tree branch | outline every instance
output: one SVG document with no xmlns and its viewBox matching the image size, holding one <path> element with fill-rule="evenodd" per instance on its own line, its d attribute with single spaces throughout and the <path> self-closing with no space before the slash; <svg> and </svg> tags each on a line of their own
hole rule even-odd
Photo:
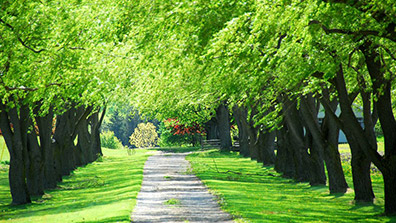
<svg viewBox="0 0 396 223">
<path fill-rule="evenodd" d="M 327 34 L 336 33 L 340 34 L 344 34 L 358 36 L 374 36 L 388 39 L 394 42 L 396 42 L 396 37 L 391 35 L 383 34 L 382 32 L 371 30 L 362 30 L 354 31 L 339 29 L 333 28 L 335 29 L 331 29 L 322 24 L 320 21 L 315 20 L 311 20 L 308 24 L 309 26 L 315 24 L 319 25 L 325 32 Z"/>
<path fill-rule="evenodd" d="M 5 26 L 9 28 L 15 33 L 18 40 L 23 46 L 32 51 L 35 53 L 40 53 L 46 50 L 44 49 L 42 49 L 38 50 L 34 49 L 26 44 L 15 31 L 14 27 L 7 23 L 2 19 L 0 17 L 0 22 L 4 24 Z"/>
<path fill-rule="evenodd" d="M 83 122 L 81 121 L 86 120 L 86 119 L 91 113 L 93 109 L 93 107 L 92 106 L 88 106 L 85 110 L 83 114 L 79 117 L 77 121 L 73 127 L 73 130 L 71 135 L 70 136 L 73 140 L 75 139 L 77 135 L 77 131 L 80 126 Z"/>
<path fill-rule="evenodd" d="M 15 87 L 6 86 L 3 81 L 2 78 L 0 82 L 2 85 L 3 83 L 4 88 L 8 91 L 20 90 L 28 92 L 33 92 L 39 90 L 39 88 L 32 88 L 23 86 Z M 45 88 L 52 86 L 60 86 L 63 84 L 61 83 L 50 83 L 45 85 Z"/>
</svg>

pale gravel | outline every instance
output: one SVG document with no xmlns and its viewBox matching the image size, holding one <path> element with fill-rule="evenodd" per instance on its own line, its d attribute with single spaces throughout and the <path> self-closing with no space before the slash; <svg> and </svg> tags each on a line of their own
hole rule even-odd
<svg viewBox="0 0 396 223">
<path fill-rule="evenodd" d="M 198 178 L 189 171 L 191 167 L 189 162 L 185 159 L 186 153 L 170 153 L 158 152 L 156 155 L 150 156 L 145 164 L 143 175 L 143 181 L 142 186 L 137 198 L 137 203 L 131 216 L 132 222 L 140 223 L 171 222 L 220 222 L 229 223 L 233 222 L 231 215 L 221 210 L 216 200 L 215 196 L 209 193 L 207 189 Z M 181 203 L 176 205 L 171 205 L 164 203 L 171 199 L 177 199 Z"/>
</svg>

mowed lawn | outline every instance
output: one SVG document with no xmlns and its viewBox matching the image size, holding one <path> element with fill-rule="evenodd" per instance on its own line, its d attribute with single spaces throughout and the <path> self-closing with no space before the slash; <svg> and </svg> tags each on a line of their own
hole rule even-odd
<svg viewBox="0 0 396 223">
<path fill-rule="evenodd" d="M 136 202 L 136 198 L 141 186 L 144 164 L 151 152 L 147 150 L 137 150 L 132 154 L 128 155 L 125 149 L 112 150 L 108 149 L 103 149 L 104 157 L 98 161 L 76 170 L 70 176 L 64 177 L 63 183 L 60 183 L 57 189 L 48 191 L 42 198 L 36 198 L 32 204 L 17 206 L 11 206 L 11 197 L 8 184 L 8 172 L 4 164 L 0 170 L 0 222 L 69 222 L 130 222 L 130 215 Z"/>
<path fill-rule="evenodd" d="M 192 164 L 193 171 L 206 185 L 218 197 L 223 209 L 235 216 L 237 222 L 396 222 L 396 217 L 390 218 L 381 215 L 384 206 L 382 177 L 380 173 L 373 173 L 372 177 L 376 198 L 374 205 L 354 205 L 353 200 L 354 196 L 352 188 L 345 194 L 329 195 L 328 187 L 322 186 L 312 187 L 307 183 L 297 183 L 292 180 L 283 178 L 270 167 L 263 167 L 258 163 L 247 158 L 242 158 L 236 153 L 227 154 L 214 150 L 199 153 L 191 154 L 187 158 Z M 353 187 L 351 173 L 349 164 L 345 163 L 345 170 L 347 179 L 350 187 Z"/>
</svg>

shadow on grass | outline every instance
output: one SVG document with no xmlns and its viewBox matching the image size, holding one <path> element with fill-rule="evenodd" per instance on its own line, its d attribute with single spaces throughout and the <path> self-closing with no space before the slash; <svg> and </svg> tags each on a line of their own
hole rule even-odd
<svg viewBox="0 0 396 223">
<path fill-rule="evenodd" d="M 99 222 L 104 223 L 121 222 L 130 222 L 130 219 L 128 215 L 128 217 L 124 217 L 121 216 L 117 217 L 112 217 L 99 220 L 101 221 Z M 77 222 L 80 223 L 98 223 L 98 221 L 79 221 L 81 222 Z"/>
<path fill-rule="evenodd" d="M 329 222 L 391 222 L 396 219 L 379 215 L 383 210 L 383 205 L 356 205 L 351 202 L 353 199 L 353 193 L 349 192 L 345 194 L 329 194 L 328 187 L 324 186 L 311 186 L 307 183 L 294 182 L 289 179 L 282 178 L 274 171 L 272 167 L 263 167 L 258 163 L 247 158 L 243 158 L 236 153 L 221 153 L 217 151 L 209 151 L 202 153 L 190 154 L 188 158 L 191 162 L 194 172 L 215 194 L 219 196 L 219 201 L 224 209 L 235 216 L 240 216 L 252 222 L 310 222 L 314 221 Z"/>
<path fill-rule="evenodd" d="M 17 206 L 9 205 L 10 200 L 9 188 L 5 185 L 9 180 L 0 174 L 0 216 L 0 220 L 7 220 L 11 219 L 16 222 L 26 222 L 28 218 L 30 222 L 117 222 L 122 221 L 129 222 L 129 216 L 136 199 L 143 177 L 143 166 L 148 156 L 142 153 L 135 156 L 114 157 L 104 158 L 104 162 L 98 162 L 76 170 L 70 176 L 64 177 L 63 182 L 58 185 L 57 189 L 52 190 L 48 190 L 44 196 L 35 198 L 31 204 L 21 205 Z"/>
<path fill-rule="evenodd" d="M 168 153 L 180 153 L 193 152 L 202 151 L 201 148 L 202 147 L 159 147 L 154 149 L 156 150 Z M 204 150 L 206 150 L 205 148 Z"/>
</svg>

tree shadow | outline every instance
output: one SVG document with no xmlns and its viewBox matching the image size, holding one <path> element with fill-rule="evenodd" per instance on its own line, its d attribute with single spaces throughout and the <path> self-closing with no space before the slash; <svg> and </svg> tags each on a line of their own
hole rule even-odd
<svg viewBox="0 0 396 223">
<path fill-rule="evenodd" d="M 91 210 L 97 206 L 99 212 L 108 205 L 115 208 L 119 203 L 126 204 L 132 204 L 137 195 L 140 188 L 143 176 L 143 166 L 148 155 L 145 159 L 141 157 L 136 159 L 132 157 L 127 158 L 123 157 L 115 158 L 113 157 L 106 162 L 98 163 L 89 167 L 89 172 L 84 168 L 78 169 L 71 175 L 64 178 L 62 183 L 59 183 L 57 189 L 47 190 L 45 195 L 41 197 L 34 197 L 33 202 L 29 204 L 15 206 L 8 204 L 0 204 L 0 220 L 12 219 L 16 221 L 32 217 L 43 218 L 54 215 L 68 213 L 76 213 L 81 214 L 82 210 Z M 119 215 L 117 211 L 115 216 L 108 215 L 94 222 L 115 222 L 124 221 L 129 222 L 129 214 Z M 88 220 L 96 217 L 94 216 L 89 216 Z M 85 223 L 90 221 L 81 221 Z"/>
</svg>

